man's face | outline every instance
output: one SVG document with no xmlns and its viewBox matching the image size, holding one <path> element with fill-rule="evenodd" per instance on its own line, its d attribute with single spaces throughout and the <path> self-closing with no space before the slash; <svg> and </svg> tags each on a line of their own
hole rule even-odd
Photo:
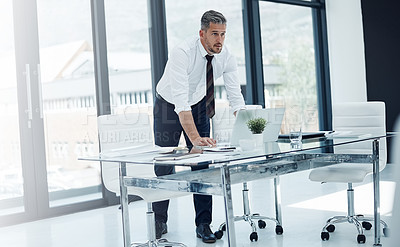
<svg viewBox="0 0 400 247">
<path fill-rule="evenodd" d="M 207 52 L 211 55 L 220 53 L 222 50 L 223 45 L 225 37 L 226 29 L 226 24 L 220 24 L 210 23 L 209 29 L 205 30 L 200 30 L 200 39 L 203 46 Z"/>
</svg>

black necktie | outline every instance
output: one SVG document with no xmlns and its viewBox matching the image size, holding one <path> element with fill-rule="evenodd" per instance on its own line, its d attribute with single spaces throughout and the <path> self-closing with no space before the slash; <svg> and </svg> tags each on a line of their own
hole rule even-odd
<svg viewBox="0 0 400 247">
<path fill-rule="evenodd" d="M 214 116 L 215 112 L 214 90 L 213 70 L 212 64 L 211 62 L 213 58 L 213 56 L 206 55 L 207 63 L 207 67 L 206 72 L 207 70 L 206 77 L 206 113 L 209 118 L 211 118 Z"/>
</svg>

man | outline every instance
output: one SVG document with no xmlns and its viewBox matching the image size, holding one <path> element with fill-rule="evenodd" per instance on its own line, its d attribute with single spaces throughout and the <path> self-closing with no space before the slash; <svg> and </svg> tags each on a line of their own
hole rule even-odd
<svg viewBox="0 0 400 247">
<path fill-rule="evenodd" d="M 230 104 L 234 113 L 245 106 L 238 79 L 236 60 L 223 45 L 226 32 L 226 19 L 221 13 L 211 10 L 204 13 L 201 19 L 201 29 L 198 37 L 189 38 L 172 50 L 163 75 L 156 88 L 156 98 L 154 108 L 154 130 L 155 144 L 161 146 L 177 146 L 182 132 L 183 131 L 187 146 L 190 150 L 194 146 L 214 146 L 217 142 L 210 137 L 210 120 L 213 116 L 215 107 L 213 82 L 222 75 Z M 196 235 L 206 243 L 214 243 L 216 239 L 209 226 L 212 218 L 212 196 L 193 194 L 196 217 Z M 167 233 L 167 212 L 169 200 L 152 203 L 156 221 L 156 237 L 161 238 L 162 234 Z M 156 176 L 174 173 L 174 168 L 166 166 L 155 166 Z M 191 167 L 195 170 L 208 168 L 208 166 Z"/>
</svg>

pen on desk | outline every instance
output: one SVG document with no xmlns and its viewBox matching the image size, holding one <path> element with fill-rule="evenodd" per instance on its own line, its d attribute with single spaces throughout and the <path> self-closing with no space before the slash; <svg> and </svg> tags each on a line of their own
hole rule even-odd
<svg viewBox="0 0 400 247">
<path fill-rule="evenodd" d="M 237 148 L 235 147 L 223 147 L 219 149 L 223 150 L 233 150 Z"/>
<path fill-rule="evenodd" d="M 237 148 L 235 147 L 220 147 L 204 146 L 194 146 L 195 149 L 208 151 L 212 152 L 225 151 L 234 150 Z"/>
</svg>

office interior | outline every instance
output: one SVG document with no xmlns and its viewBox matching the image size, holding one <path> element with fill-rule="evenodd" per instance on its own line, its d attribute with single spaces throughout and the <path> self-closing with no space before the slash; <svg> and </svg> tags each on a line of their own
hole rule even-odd
<svg viewBox="0 0 400 247">
<path fill-rule="evenodd" d="M 169 51 L 182 40 L 191 35 L 198 35 L 201 14 L 210 8 L 222 12 L 227 18 L 227 36 L 225 44 L 236 57 L 242 90 L 247 105 L 261 105 L 266 108 L 285 107 L 287 120 L 293 115 L 302 115 L 305 131 L 332 130 L 332 104 L 344 102 L 384 101 L 386 106 L 386 130 L 392 132 L 400 111 L 398 100 L 399 85 L 398 81 L 400 26 L 396 11 L 399 4 L 392 1 L 342 0 L 225 0 L 218 1 L 171 0 L 5 0 L 0 2 L 0 130 L 0 246 L 123 246 L 119 199 L 102 185 L 100 163 L 96 162 L 78 161 L 79 157 L 94 155 L 100 151 L 97 129 L 97 116 L 130 112 L 152 112 L 155 86 L 162 75 Z M 324 221 L 330 216 L 346 212 L 346 187 L 339 184 L 320 184 L 309 181 L 308 171 L 286 175 L 281 177 L 284 234 L 278 237 L 271 226 L 259 231 L 259 241 L 252 242 L 248 240 L 249 227 L 244 223 L 236 223 L 237 245 L 243 246 L 358 246 L 352 225 L 345 226 L 328 241 L 321 241 L 320 232 Z M 213 244 L 205 244 L 196 238 L 191 196 L 171 200 L 168 240 L 181 241 L 189 246 L 228 246 L 224 238 Z M 381 216 L 385 220 L 392 223 L 392 207 L 396 182 L 395 165 L 391 158 L 395 152 L 388 138 L 388 164 L 381 174 Z M 272 188 L 272 180 L 261 180 L 250 184 L 251 210 L 264 214 L 272 214 L 272 195 L 261 188 Z M 137 198 L 129 207 L 133 223 L 132 232 L 133 240 L 146 241 L 145 215 L 146 203 Z M 356 199 L 356 209 L 372 215 L 371 175 L 363 183 L 357 184 L 356 190 L 361 191 Z M 212 228 L 216 229 L 223 220 L 223 199 L 214 196 L 214 210 Z M 226 107 L 227 100 L 222 81 L 215 81 L 216 107 Z M 235 210 L 241 211 L 241 187 L 234 187 Z M 373 232 L 368 232 L 366 245 L 371 246 L 373 242 Z M 388 243 L 387 237 L 382 237 L 382 244 Z M 283 122 L 281 132 L 287 131 Z"/>
</svg>

